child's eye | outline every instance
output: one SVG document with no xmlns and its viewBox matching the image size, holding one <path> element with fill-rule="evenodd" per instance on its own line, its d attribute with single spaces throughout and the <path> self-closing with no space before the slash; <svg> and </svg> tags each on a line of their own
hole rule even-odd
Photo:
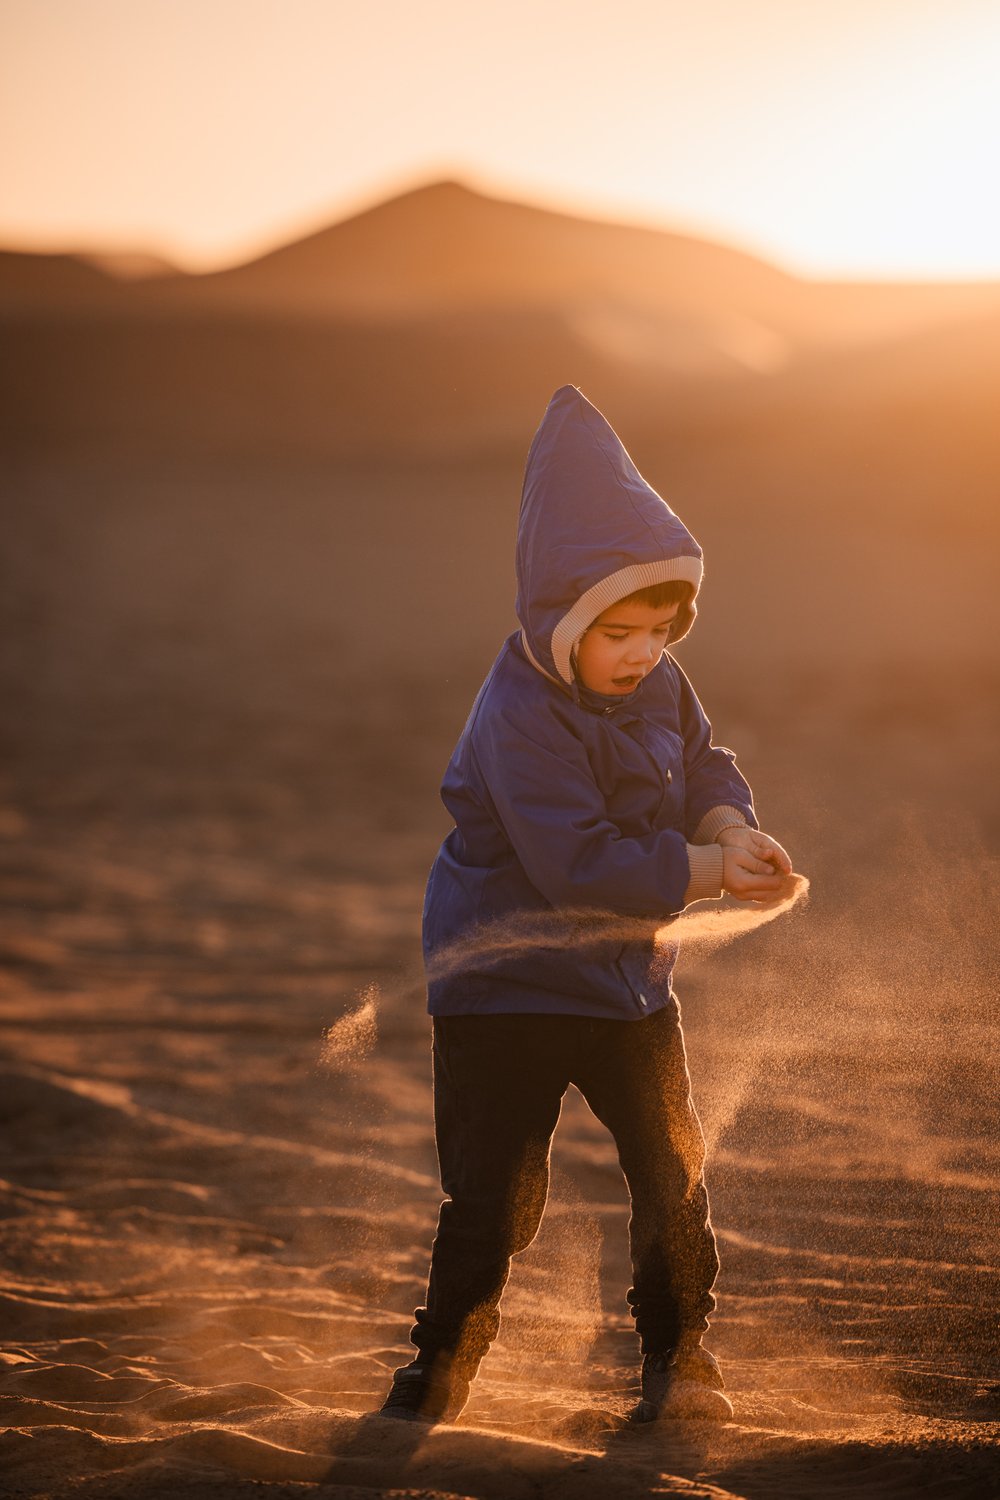
<svg viewBox="0 0 1000 1500">
<path fill-rule="evenodd" d="M 605 632 L 605 638 L 610 641 L 617 642 L 622 642 L 628 638 L 624 635 L 615 635 Z"/>
</svg>

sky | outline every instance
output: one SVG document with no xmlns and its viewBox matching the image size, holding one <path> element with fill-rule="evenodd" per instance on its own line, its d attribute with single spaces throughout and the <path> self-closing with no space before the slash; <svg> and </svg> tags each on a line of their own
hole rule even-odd
<svg viewBox="0 0 1000 1500">
<path fill-rule="evenodd" d="M 8 248 L 148 251 L 195 271 L 240 262 L 424 181 L 455 176 L 486 192 L 593 216 L 656 225 L 740 245 L 802 275 L 844 278 L 1000 278 L 1000 0 L 565 0 L 44 0 L 0 0 L 0 243 Z"/>
</svg>

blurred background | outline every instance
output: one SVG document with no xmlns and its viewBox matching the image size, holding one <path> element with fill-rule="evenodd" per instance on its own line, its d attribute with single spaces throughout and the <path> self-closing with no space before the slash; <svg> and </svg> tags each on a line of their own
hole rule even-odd
<svg viewBox="0 0 1000 1500">
<path fill-rule="evenodd" d="M 333 819 L 322 847 L 363 862 L 373 829 L 414 833 L 421 870 L 443 830 L 436 785 L 473 694 L 513 620 L 512 550 L 524 454 L 553 389 L 574 382 L 607 414 L 644 472 L 704 544 L 708 564 L 699 623 L 682 654 L 726 741 L 740 749 L 768 824 L 800 847 L 803 868 L 824 858 L 828 817 L 871 859 L 888 858 L 872 821 L 908 810 L 927 836 L 950 832 L 975 847 L 997 833 L 989 732 L 997 699 L 996 542 L 1000 472 L 1000 219 L 992 202 L 1000 129 L 993 75 L 1000 21 L 991 5 L 851 1 L 829 16 L 790 2 L 593 6 L 372 5 L 364 16 L 316 2 L 7 4 L 0 95 L 0 295 L 4 496 L 0 669 L 11 765 L 50 765 L 34 815 L 101 792 L 125 826 L 218 777 L 214 807 L 239 794 L 240 818 Z"/>
<path fill-rule="evenodd" d="M 1000 94 L 1000 12 L 979 0 L 847 0 L 829 9 L 788 0 L 529 4 L 194 0 L 6 0 L 0 11 L 0 352 L 3 521 L 0 530 L 0 849 L 12 916 L 4 941 L 10 1045 L 33 1063 L 143 1080 L 147 1098 L 239 1113 L 238 1086 L 178 1044 L 135 1072 L 119 1033 L 141 1011 L 180 1026 L 181 1002 L 210 1006 L 217 1031 L 298 1015 L 301 1088 L 318 1087 L 303 1058 L 368 975 L 397 985 L 384 1034 L 426 1085 L 418 932 L 423 877 L 447 824 L 436 788 L 475 691 L 513 622 L 513 547 L 524 456 L 550 395 L 573 382 L 606 414 L 647 476 L 704 545 L 707 568 L 697 627 L 678 654 L 756 791 L 761 818 L 814 881 L 809 924 L 751 940 L 683 979 L 713 1147 L 809 1142 L 812 1177 L 851 1168 L 924 1184 L 913 1222 L 968 1217 L 997 1168 L 984 1037 L 994 993 L 997 694 L 997 537 L 1000 530 Z M 709 1025 L 721 986 L 743 1060 L 746 1016 L 767 1016 L 833 1112 L 748 1115 L 747 1080 Z M 433 1174 L 424 1091 L 412 1103 L 412 1159 Z M 749 1212 L 755 1195 L 735 1167 L 719 1215 Z M 247 1119 L 280 1106 L 247 1086 Z M 887 1057 L 898 1135 L 885 1135 Z M 940 1350 L 954 1349 L 956 1323 L 937 1322 Z"/>
<path fill-rule="evenodd" d="M 362 20 L 336 5 L 56 3 L 40 6 L 5 4 L 0 202 L 4 487 L 3 674 L 16 729 L 71 735 L 110 714 L 126 725 L 164 711 L 176 741 L 228 716 L 336 713 L 346 690 L 443 722 L 429 760 L 437 767 L 512 617 L 512 544 L 524 453 L 552 390 L 572 381 L 608 415 L 644 471 L 705 544 L 708 568 L 701 620 L 684 658 L 716 704 L 721 679 L 739 715 L 781 690 L 784 721 L 762 716 L 778 742 L 818 696 L 835 730 L 945 732 L 986 697 L 995 655 L 993 541 L 1000 451 L 995 415 L 1000 375 L 1000 221 L 991 203 L 1000 125 L 991 69 L 1000 31 L 989 5 L 851 4 L 826 18 L 783 0 L 750 8 L 714 0 L 692 17 L 679 6 L 628 1 L 622 9 L 547 7 L 373 6 Z"/>
</svg>

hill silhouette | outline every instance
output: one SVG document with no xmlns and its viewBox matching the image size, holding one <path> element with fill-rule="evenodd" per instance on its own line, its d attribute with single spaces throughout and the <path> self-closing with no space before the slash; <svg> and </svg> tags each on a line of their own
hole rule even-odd
<svg viewBox="0 0 1000 1500">
<path fill-rule="evenodd" d="M 117 281 L 83 256 L 67 254 L 33 254 L 0 249 L 0 318 L 16 320 L 31 316 L 87 312 L 98 313 L 119 306 L 121 289 Z"/>
<path fill-rule="evenodd" d="M 698 330 L 705 343 L 717 342 L 751 367 L 781 364 L 785 349 L 846 344 L 889 335 L 990 302 L 1000 306 L 1000 286 L 806 282 L 738 248 L 674 231 L 592 219 L 488 195 L 457 181 L 443 180 L 422 185 L 239 266 L 206 275 L 159 281 L 156 291 L 204 305 L 337 316 L 406 317 L 453 310 L 504 307 L 572 310 L 597 341 L 604 326 L 609 340 L 626 349 L 630 327 L 637 351 L 654 345 L 636 329 L 640 319 L 673 320 L 677 332 Z M 613 307 L 621 312 L 621 331 L 616 335 L 597 311 Z"/>
<path fill-rule="evenodd" d="M 6 333 L 1 360 L 5 441 L 19 449 L 63 443 L 170 452 L 454 452 L 519 443 L 547 393 L 566 380 L 585 385 L 597 401 L 627 412 L 635 432 L 697 422 L 699 413 L 789 399 L 801 405 L 803 372 L 825 403 L 841 381 L 850 403 L 870 356 L 885 373 L 892 363 L 874 355 L 878 345 L 921 334 L 916 361 L 948 402 L 963 398 L 965 365 L 952 355 L 948 381 L 941 381 L 935 331 L 1000 310 L 1000 285 L 882 286 L 806 282 L 735 249 L 664 231 L 594 221 L 488 197 L 456 182 L 429 183 L 244 265 L 208 275 L 118 276 L 82 258 L 6 254 L 0 257 L 0 301 Z M 911 383 L 916 365 L 908 358 L 899 375 Z"/>
</svg>

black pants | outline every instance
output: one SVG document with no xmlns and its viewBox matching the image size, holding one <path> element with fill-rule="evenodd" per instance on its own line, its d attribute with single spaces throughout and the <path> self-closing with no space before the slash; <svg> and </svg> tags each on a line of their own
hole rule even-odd
<svg viewBox="0 0 1000 1500">
<path fill-rule="evenodd" d="M 444 1351 L 473 1373 L 500 1328 L 499 1304 L 509 1273 L 511 1256 L 527 1248 L 537 1233 L 547 1197 L 550 1143 L 568 1084 L 574 1083 L 613 1136 L 631 1197 L 630 1239 L 633 1285 L 626 1294 L 645 1353 L 672 1349 L 682 1335 L 703 1333 L 716 1303 L 711 1291 L 719 1266 L 703 1177 L 704 1141 L 693 1105 L 678 1011 L 674 1001 L 645 1019 L 634 1021 L 528 1014 L 452 1016 L 435 1018 L 433 1059 L 436 1139 L 444 1193 L 433 1249 L 425 1307 L 416 1310 L 411 1340 L 425 1357 Z"/>
</svg>

